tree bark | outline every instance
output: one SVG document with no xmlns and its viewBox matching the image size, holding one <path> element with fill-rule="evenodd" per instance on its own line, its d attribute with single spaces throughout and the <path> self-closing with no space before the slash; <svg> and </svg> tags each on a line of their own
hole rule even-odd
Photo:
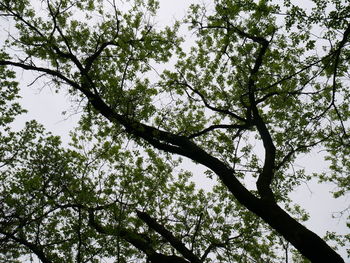
<svg viewBox="0 0 350 263">
<path fill-rule="evenodd" d="M 317 263 L 325 262 L 340 263 L 344 263 L 344 261 L 339 254 L 338 254 L 322 239 L 316 234 L 305 227 L 292 217 L 280 207 L 276 203 L 260 199 L 252 195 L 248 198 L 248 192 L 244 195 L 240 195 L 240 191 L 231 179 L 234 176 L 230 170 L 217 167 L 218 168 L 214 170 L 238 201 L 253 213 L 260 217 L 294 246 L 298 251 L 312 262 Z"/>
</svg>

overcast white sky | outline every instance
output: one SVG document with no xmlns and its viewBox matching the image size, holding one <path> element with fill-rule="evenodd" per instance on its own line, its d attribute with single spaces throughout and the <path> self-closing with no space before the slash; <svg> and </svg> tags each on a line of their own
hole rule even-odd
<svg viewBox="0 0 350 263">
<path fill-rule="evenodd" d="M 40 87 L 38 83 L 31 87 L 27 87 L 28 81 L 33 78 L 29 72 L 21 72 L 18 76 L 21 88 L 23 106 L 29 110 L 29 114 L 20 118 L 17 123 L 21 126 L 19 123 L 26 119 L 36 119 L 56 135 L 62 135 L 64 143 L 68 141 L 68 132 L 76 123 L 78 119 L 78 115 L 68 117 L 69 113 L 65 116 L 61 115 L 62 111 L 69 110 L 69 98 L 65 98 L 64 96 L 55 94 L 46 88 L 39 91 Z M 345 226 L 345 220 L 346 216 L 336 219 L 332 219 L 332 214 L 345 209 L 349 204 L 349 199 L 345 198 L 334 200 L 329 193 L 333 186 L 331 185 L 321 185 L 314 182 L 307 185 L 303 185 L 291 196 L 305 209 L 310 212 L 311 218 L 306 226 L 321 236 L 327 231 L 334 231 L 340 233 L 346 233 L 350 230 Z M 172 22 L 177 18 L 183 17 L 187 8 L 190 3 L 200 1 L 180 0 L 173 1 L 169 0 L 160 0 L 161 4 L 160 15 L 157 22 L 164 24 Z M 314 152 L 309 156 L 304 156 L 297 161 L 297 165 L 305 167 L 308 172 L 321 171 L 327 169 L 320 153 Z M 191 166 L 192 171 L 197 174 L 196 178 L 201 178 L 202 169 Z M 346 258 L 345 249 L 341 249 L 341 255 Z M 206 187 L 206 182 L 198 182 L 202 187 Z"/>
</svg>

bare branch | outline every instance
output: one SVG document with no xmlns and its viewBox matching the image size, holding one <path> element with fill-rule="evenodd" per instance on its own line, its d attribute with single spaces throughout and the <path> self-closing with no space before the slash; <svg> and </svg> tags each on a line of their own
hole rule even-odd
<svg viewBox="0 0 350 263">
<path fill-rule="evenodd" d="M 251 126 L 247 125 L 231 124 L 220 124 L 218 125 L 212 125 L 204 129 L 203 130 L 190 135 L 188 138 L 191 139 L 198 137 L 207 133 L 214 130 L 219 129 L 238 129 L 240 130 L 247 129 Z"/>
<path fill-rule="evenodd" d="M 196 89 L 189 84 L 188 83 L 187 81 L 183 82 L 175 82 L 178 84 L 184 86 L 188 88 L 193 92 L 199 96 L 203 102 L 206 107 L 211 110 L 217 112 L 227 115 L 228 115 L 240 121 L 245 122 L 246 122 L 246 119 L 243 118 L 236 114 L 232 112 L 227 109 L 221 109 L 213 106 L 208 103 L 204 95 Z"/>
</svg>

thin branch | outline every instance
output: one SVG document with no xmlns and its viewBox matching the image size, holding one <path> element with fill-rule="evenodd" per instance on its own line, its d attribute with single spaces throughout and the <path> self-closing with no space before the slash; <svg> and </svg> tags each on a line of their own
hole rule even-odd
<svg viewBox="0 0 350 263">
<path fill-rule="evenodd" d="M 4 60 L 0 60 L 0 65 L 9 65 L 21 68 L 27 70 L 41 72 L 45 73 L 52 76 L 52 77 L 56 77 L 62 80 L 67 84 L 75 88 L 80 88 L 78 84 L 72 80 L 63 75 L 61 72 L 47 68 L 39 67 L 22 63 Z"/>
<path fill-rule="evenodd" d="M 213 106 L 209 104 L 203 94 L 196 89 L 194 88 L 185 80 L 185 82 L 175 82 L 178 84 L 184 86 L 188 88 L 193 92 L 199 96 L 206 107 L 213 111 L 218 112 L 223 114 L 228 115 L 240 121 L 245 122 L 246 122 L 246 120 L 238 115 L 226 109 L 221 109 Z M 182 75 L 181 72 L 180 74 Z M 182 77 L 184 78 L 183 75 Z"/>
<path fill-rule="evenodd" d="M 292 148 L 283 158 L 275 167 L 275 171 L 278 171 L 283 165 L 287 163 L 294 154 L 302 150 L 310 148 L 318 145 L 323 142 L 328 140 L 331 136 L 332 138 L 332 134 L 329 134 L 329 135 L 322 139 L 318 141 L 311 143 L 307 145 L 300 145 L 295 148 L 291 147 Z"/>
<path fill-rule="evenodd" d="M 240 37 L 247 38 L 253 41 L 254 42 L 262 44 L 266 42 L 266 39 L 262 37 L 253 35 L 245 32 L 236 26 L 235 26 L 227 20 L 225 21 L 224 21 L 227 25 L 228 26 L 212 25 L 204 25 L 200 22 L 197 22 L 195 23 L 200 25 L 200 29 L 224 29 L 228 31 L 232 31 L 238 34 Z"/>
<path fill-rule="evenodd" d="M 204 215 L 202 211 L 199 216 L 199 218 L 196 224 L 196 226 L 193 234 L 191 240 L 191 251 L 193 251 L 194 247 L 194 245 L 195 241 L 200 229 L 202 221 Z"/>
<path fill-rule="evenodd" d="M 217 125 L 212 125 L 206 128 L 201 131 L 194 133 L 188 136 L 189 139 L 192 139 L 198 137 L 207 133 L 214 130 L 219 129 L 238 129 L 240 130 L 247 129 L 251 126 L 247 125 L 231 124 L 221 124 Z"/>
<path fill-rule="evenodd" d="M 320 59 L 306 66 L 305 66 L 299 70 L 292 74 L 288 75 L 277 81 L 261 89 L 262 90 L 266 90 L 271 88 L 282 83 L 283 82 L 287 81 L 298 75 L 303 72 L 316 65 L 320 63 L 326 59 L 328 57 L 332 55 L 330 54 L 328 54 Z"/>
<path fill-rule="evenodd" d="M 212 250 L 216 248 L 222 247 L 223 248 L 227 246 L 230 242 L 231 241 L 239 238 L 243 235 L 241 234 L 236 236 L 228 238 L 225 242 L 214 242 L 210 244 L 203 254 L 200 260 L 202 262 L 204 262 L 207 257 Z"/>
</svg>

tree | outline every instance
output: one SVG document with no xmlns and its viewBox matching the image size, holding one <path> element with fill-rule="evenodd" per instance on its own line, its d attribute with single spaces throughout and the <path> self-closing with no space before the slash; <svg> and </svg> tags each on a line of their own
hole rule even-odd
<svg viewBox="0 0 350 263">
<path fill-rule="evenodd" d="M 265 0 L 213 1 L 205 5 L 191 5 L 186 18 L 162 29 L 154 23 L 158 6 L 157 1 L 90 1 L 50 0 L 44 1 L 0 0 L 1 19 L 9 24 L 10 31 L 0 53 L 1 107 L 1 188 L 0 249 L 6 262 L 18 262 L 33 255 L 43 262 L 97 262 L 101 259 L 112 259 L 116 262 L 222 262 L 289 262 L 292 253 L 295 262 L 345 262 L 329 244 L 302 224 L 309 217 L 288 195 L 304 180 L 331 181 L 337 185 L 336 197 L 349 192 L 349 111 L 348 64 L 349 58 L 350 10 L 344 1 L 312 0 L 312 8 L 304 9 L 286 0 L 282 5 Z M 37 75 L 35 81 L 43 79 L 58 92 L 68 94 L 82 112 L 79 126 L 72 134 L 72 143 L 64 149 L 59 138 L 47 132 L 35 121 L 30 122 L 20 131 L 13 131 L 11 124 L 15 117 L 23 111 L 16 101 L 18 92 L 14 69 L 28 70 Z M 293 163 L 299 155 L 311 152 L 315 148 L 324 150 L 332 172 L 328 174 L 308 174 L 301 170 L 293 171 Z M 193 173 L 200 164 L 207 169 L 204 175 L 216 182 L 211 191 L 199 190 L 192 181 L 192 173 L 181 166 L 182 158 L 193 161 Z M 187 33 L 195 40 L 187 41 L 181 35 L 184 24 L 189 26 Z M 350 240 L 348 236 L 330 236 L 341 245 Z M 251 189 L 243 181 L 248 177 L 256 180 L 256 189 Z M 264 153 L 256 154 L 253 146 L 260 142 Z"/>
</svg>

